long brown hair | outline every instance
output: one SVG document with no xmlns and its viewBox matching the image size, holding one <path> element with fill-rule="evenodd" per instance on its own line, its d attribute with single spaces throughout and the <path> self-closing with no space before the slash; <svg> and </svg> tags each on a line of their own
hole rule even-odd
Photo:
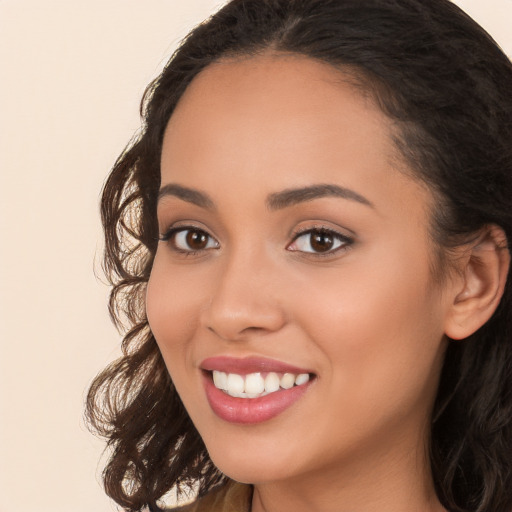
<svg viewBox="0 0 512 512">
<path fill-rule="evenodd" d="M 117 324 L 126 326 L 122 357 L 102 372 L 92 384 L 87 399 L 87 415 L 91 428 L 106 438 L 112 452 L 103 476 L 107 493 L 128 511 L 139 511 L 145 506 L 157 511 L 157 500 L 175 486 L 179 491 L 195 484 L 201 496 L 227 480 L 213 465 L 201 439 L 177 395 L 147 321 L 145 310 L 145 291 L 158 241 L 156 199 L 160 183 L 160 155 L 164 129 L 183 92 L 198 73 L 219 58 L 236 55 L 249 57 L 267 49 L 302 54 L 352 71 L 402 131 L 397 144 L 418 179 L 428 184 L 440 200 L 433 223 L 435 240 L 441 248 L 489 223 L 498 224 L 512 240 L 512 65 L 488 34 L 448 0 L 233 0 L 188 36 L 170 60 L 162 73 L 147 89 L 141 106 L 143 129 L 118 159 L 104 187 L 101 210 L 106 242 L 104 269 L 111 283 L 110 314 Z M 510 274 L 502 301 L 493 318 L 469 339 L 449 345 L 437 397 L 431 431 L 431 465 L 439 500 L 451 511 L 501 512 L 512 509 L 512 288 Z"/>
</svg>

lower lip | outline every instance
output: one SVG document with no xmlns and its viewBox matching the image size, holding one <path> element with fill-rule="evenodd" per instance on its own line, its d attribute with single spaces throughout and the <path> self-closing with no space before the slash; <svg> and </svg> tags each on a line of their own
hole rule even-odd
<svg viewBox="0 0 512 512">
<path fill-rule="evenodd" d="M 207 399 L 214 413 L 220 418 L 230 423 L 247 424 L 254 424 L 267 421 L 277 416 L 290 407 L 302 397 L 309 387 L 311 380 L 307 383 L 299 386 L 295 386 L 287 390 L 282 389 L 259 398 L 250 399 L 233 397 L 215 387 L 210 375 L 204 375 L 204 381 Z"/>
</svg>

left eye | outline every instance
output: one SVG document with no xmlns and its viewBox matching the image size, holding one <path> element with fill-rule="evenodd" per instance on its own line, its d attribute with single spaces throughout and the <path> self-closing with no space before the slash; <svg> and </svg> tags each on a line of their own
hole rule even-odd
<svg viewBox="0 0 512 512">
<path fill-rule="evenodd" d="M 352 242 L 349 238 L 330 230 L 323 230 L 316 229 L 312 230 L 309 230 L 296 236 L 292 243 L 288 246 L 288 250 L 317 254 L 333 252 L 342 247 L 350 244 Z"/>
</svg>

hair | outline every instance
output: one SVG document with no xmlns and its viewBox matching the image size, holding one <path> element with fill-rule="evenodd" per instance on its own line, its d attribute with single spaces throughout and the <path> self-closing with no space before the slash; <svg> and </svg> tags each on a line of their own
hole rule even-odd
<svg viewBox="0 0 512 512">
<path fill-rule="evenodd" d="M 432 220 L 434 239 L 444 253 L 491 223 L 499 226 L 512 241 L 512 65 L 490 36 L 464 12 L 447 0 L 233 0 L 191 32 L 171 58 L 162 73 L 148 86 L 141 104 L 142 129 L 117 160 L 105 184 L 100 207 L 106 242 L 104 269 L 113 287 L 108 310 L 118 327 L 124 325 L 123 356 L 97 376 L 88 392 L 86 416 L 92 429 L 107 439 L 111 457 L 103 473 L 106 493 L 129 511 L 158 510 L 157 501 L 174 487 L 179 493 L 195 486 L 200 497 L 228 481 L 214 466 L 173 385 L 145 315 L 145 292 L 158 242 L 156 202 L 160 181 L 160 159 L 164 129 L 184 91 L 198 73 L 221 58 L 249 58 L 269 51 L 303 55 L 329 64 L 358 78 L 363 88 L 397 127 L 396 145 L 416 178 L 429 186 L 438 202 Z M 499 309 L 485 325 L 465 340 L 449 342 L 432 417 L 429 452 L 436 492 L 441 503 L 450 511 L 494 512 L 512 510 L 512 288 L 510 272 Z"/>
</svg>

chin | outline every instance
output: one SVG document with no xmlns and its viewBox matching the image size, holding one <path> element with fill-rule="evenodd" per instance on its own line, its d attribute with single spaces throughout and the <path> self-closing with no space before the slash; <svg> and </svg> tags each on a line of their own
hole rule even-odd
<svg viewBox="0 0 512 512">
<path fill-rule="evenodd" d="M 277 468 L 271 463 L 261 464 L 254 463 L 250 460 L 241 461 L 239 460 L 228 460 L 224 457 L 212 459 L 218 469 L 224 474 L 235 481 L 247 484 L 258 484 L 268 482 L 273 482 L 279 480 L 286 479 L 287 475 L 279 465 Z"/>
<path fill-rule="evenodd" d="M 211 459 L 217 468 L 228 477 L 239 482 L 253 484 L 281 480 L 291 476 L 294 471 L 299 470 L 292 465 L 297 458 L 297 454 L 294 448 L 291 454 L 275 448 L 274 443 L 263 444 L 254 441 L 235 443 L 217 443 L 213 446 L 206 445 Z"/>
</svg>

